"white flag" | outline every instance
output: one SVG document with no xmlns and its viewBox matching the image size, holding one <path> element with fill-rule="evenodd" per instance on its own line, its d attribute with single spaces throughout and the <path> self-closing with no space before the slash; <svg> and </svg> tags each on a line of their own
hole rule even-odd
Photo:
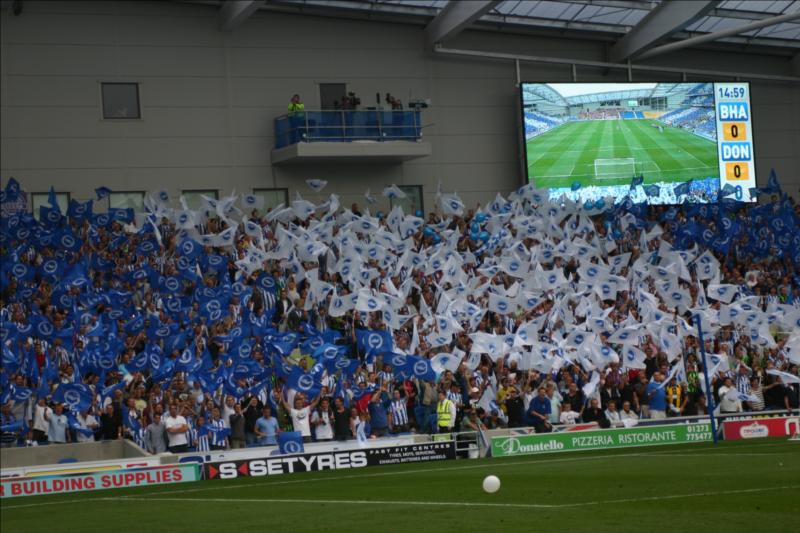
<svg viewBox="0 0 800 533">
<path fill-rule="evenodd" d="M 326 180 L 318 179 L 306 179 L 306 183 L 309 187 L 311 189 L 315 192 L 319 192 L 323 190 L 327 186 L 328 182 Z"/>
</svg>

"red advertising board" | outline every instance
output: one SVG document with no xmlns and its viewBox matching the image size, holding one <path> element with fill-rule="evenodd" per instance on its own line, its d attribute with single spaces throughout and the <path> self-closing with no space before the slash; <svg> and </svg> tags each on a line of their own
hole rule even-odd
<svg viewBox="0 0 800 533">
<path fill-rule="evenodd" d="M 723 432 L 725 440 L 735 440 L 770 437 L 788 437 L 800 432 L 800 418 L 794 417 L 781 417 L 777 418 L 767 418 L 727 421 L 723 422 Z"/>
<path fill-rule="evenodd" d="M 39 476 L 31 478 L 14 478 L 4 479 L 0 484 L 0 498 L 54 494 L 119 488 L 134 487 L 196 481 L 200 479 L 198 465 L 194 463 L 164 466 L 95 472 L 67 475 Z"/>
</svg>

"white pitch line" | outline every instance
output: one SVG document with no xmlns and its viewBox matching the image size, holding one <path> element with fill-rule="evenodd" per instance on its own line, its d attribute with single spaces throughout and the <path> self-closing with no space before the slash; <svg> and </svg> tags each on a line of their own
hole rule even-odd
<svg viewBox="0 0 800 533">
<path fill-rule="evenodd" d="M 244 503 L 321 504 L 344 505 L 402 505 L 428 507 L 480 507 L 503 508 L 554 509 L 570 508 L 665 500 L 755 493 L 800 488 L 800 484 L 783 486 L 691 493 L 683 494 L 661 495 L 644 497 L 569 503 L 565 504 L 535 504 L 513 503 L 469 502 L 417 501 L 405 500 L 347 500 L 268 498 L 264 499 L 214 498 L 173 498 L 114 497 L 99 498 L 105 501 L 186 502 L 205 503 Z"/>
</svg>

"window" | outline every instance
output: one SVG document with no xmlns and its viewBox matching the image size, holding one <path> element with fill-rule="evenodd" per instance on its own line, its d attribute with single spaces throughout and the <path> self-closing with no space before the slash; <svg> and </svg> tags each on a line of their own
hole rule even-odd
<svg viewBox="0 0 800 533">
<path fill-rule="evenodd" d="M 109 196 L 109 208 L 133 208 L 135 212 L 140 213 L 144 211 L 144 199 L 145 193 L 142 191 L 129 191 L 127 192 L 112 192 Z"/>
<path fill-rule="evenodd" d="M 406 198 L 401 198 L 390 200 L 391 207 L 398 205 L 402 208 L 404 213 L 414 215 L 418 210 L 423 212 L 424 216 L 423 193 L 423 187 L 419 185 L 400 185 L 397 187 L 406 194 Z"/>
<path fill-rule="evenodd" d="M 32 213 L 35 219 L 39 221 L 39 211 L 41 206 L 49 206 L 48 197 L 50 193 L 46 192 L 44 193 L 31 193 L 31 199 Z M 57 203 L 61 211 L 62 215 L 66 215 L 68 209 L 70 198 L 70 193 L 63 192 L 63 193 L 56 192 L 55 194 Z"/>
<path fill-rule="evenodd" d="M 339 104 L 343 96 L 347 96 L 347 91 L 346 84 L 342 83 L 320 83 L 319 87 L 320 93 L 320 105 L 322 110 L 328 110 L 339 109 Z"/>
<path fill-rule="evenodd" d="M 283 203 L 284 207 L 288 206 L 288 189 L 282 188 L 277 189 L 253 189 L 253 195 L 262 198 L 264 201 L 263 209 L 259 210 L 263 214 Z"/>
<path fill-rule="evenodd" d="M 141 119 L 139 97 L 139 87 L 138 83 L 123 83 L 116 82 L 112 83 L 101 83 L 103 114 L 103 119 Z"/>
<path fill-rule="evenodd" d="M 218 190 L 182 190 L 182 195 L 186 202 L 188 209 L 193 210 L 201 210 L 204 206 L 202 196 L 205 196 L 209 198 L 218 199 Z"/>
</svg>

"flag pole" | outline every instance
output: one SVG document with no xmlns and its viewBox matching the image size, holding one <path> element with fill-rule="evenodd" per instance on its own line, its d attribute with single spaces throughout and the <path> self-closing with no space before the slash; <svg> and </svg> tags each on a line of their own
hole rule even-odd
<svg viewBox="0 0 800 533">
<path fill-rule="evenodd" d="M 710 417 L 713 441 L 714 445 L 718 444 L 718 439 L 716 427 L 716 420 L 714 412 L 715 409 L 713 397 L 713 392 L 710 386 L 710 382 L 703 335 L 701 324 L 701 320 L 699 314 L 695 314 L 693 317 L 698 330 L 698 334 L 701 354 L 702 358 L 708 412 Z"/>
</svg>

